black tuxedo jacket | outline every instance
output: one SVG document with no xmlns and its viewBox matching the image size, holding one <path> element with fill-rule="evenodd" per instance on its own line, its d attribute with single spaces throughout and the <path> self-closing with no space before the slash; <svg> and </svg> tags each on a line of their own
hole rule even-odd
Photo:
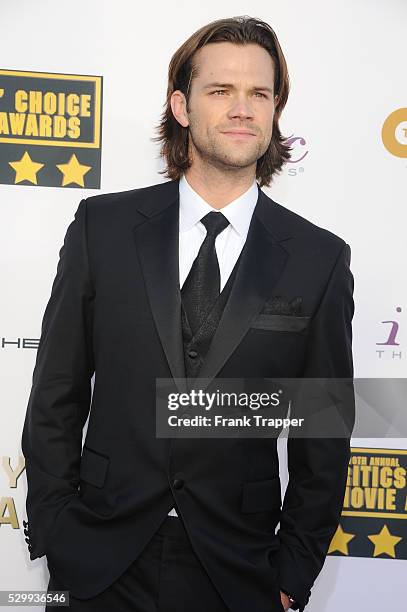
<svg viewBox="0 0 407 612">
<path fill-rule="evenodd" d="M 295 596 L 302 610 L 310 597 L 310 589 L 321 569 L 340 518 L 350 455 L 349 438 L 323 439 L 288 438 L 289 485 L 282 501 L 276 438 L 158 439 L 155 434 L 155 378 L 184 378 L 178 262 L 179 181 L 170 181 L 140 189 L 82 199 L 64 238 L 52 291 L 43 318 L 40 341 L 22 437 L 28 483 L 26 532 L 31 560 L 46 554 L 50 571 L 55 573 L 75 597 L 90 598 L 109 586 L 136 558 L 176 502 L 193 547 L 231 612 L 271 612 L 281 609 L 279 588 Z M 350 270 L 350 248 L 339 236 L 319 227 L 272 200 L 260 189 L 237 276 L 199 377 L 205 378 L 273 377 L 352 377 L 353 276 Z M 276 295 L 291 299 L 302 296 L 302 317 L 270 315 L 264 307 Z M 89 414 L 89 423 L 82 449 L 82 430 Z"/>
</svg>

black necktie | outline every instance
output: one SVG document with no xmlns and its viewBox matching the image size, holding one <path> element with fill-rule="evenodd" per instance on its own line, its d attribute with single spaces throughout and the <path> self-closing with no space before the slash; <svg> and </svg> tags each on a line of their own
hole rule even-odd
<svg viewBox="0 0 407 612">
<path fill-rule="evenodd" d="M 182 300 L 192 332 L 195 334 L 209 313 L 220 292 L 220 274 L 218 261 L 215 248 L 215 240 L 218 234 L 230 224 L 222 213 L 213 211 L 204 216 L 201 220 L 207 231 L 206 236 L 193 263 L 190 271 L 183 285 L 181 292 Z"/>
</svg>

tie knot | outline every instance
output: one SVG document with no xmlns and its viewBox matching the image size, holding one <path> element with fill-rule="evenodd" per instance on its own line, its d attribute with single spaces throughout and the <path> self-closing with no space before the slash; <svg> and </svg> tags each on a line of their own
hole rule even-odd
<svg viewBox="0 0 407 612">
<path fill-rule="evenodd" d="M 203 217 L 201 220 L 207 231 L 207 235 L 215 237 L 225 229 L 229 224 L 229 222 L 223 214 L 219 212 L 212 211 Z"/>
</svg>

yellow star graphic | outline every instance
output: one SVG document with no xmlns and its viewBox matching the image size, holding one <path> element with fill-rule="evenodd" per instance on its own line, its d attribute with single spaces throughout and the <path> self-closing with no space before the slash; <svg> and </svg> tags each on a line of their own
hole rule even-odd
<svg viewBox="0 0 407 612">
<path fill-rule="evenodd" d="M 20 160 L 8 163 L 14 169 L 16 173 L 15 180 L 15 184 L 19 183 L 25 180 L 27 180 L 36 185 L 37 185 L 37 178 L 36 173 L 45 165 L 43 164 L 34 162 L 30 157 L 30 156 L 26 150 L 25 152 Z"/>
<path fill-rule="evenodd" d="M 72 154 L 71 158 L 67 164 L 62 164 L 56 165 L 63 175 L 62 186 L 65 186 L 74 183 L 84 188 L 84 175 L 93 167 L 80 164 L 75 154 Z"/>
<path fill-rule="evenodd" d="M 348 548 L 348 544 L 355 536 L 355 534 L 347 533 L 343 531 L 341 525 L 339 525 L 335 533 L 335 534 L 330 543 L 328 554 L 333 552 L 338 551 L 346 555 L 350 554 L 349 553 Z"/>
<path fill-rule="evenodd" d="M 380 533 L 376 534 L 368 535 L 369 540 L 371 540 L 374 544 L 374 548 L 373 557 L 377 556 L 380 554 L 384 553 L 394 558 L 395 558 L 395 545 L 403 539 L 400 537 L 391 535 L 386 525 L 384 525 Z"/>
</svg>

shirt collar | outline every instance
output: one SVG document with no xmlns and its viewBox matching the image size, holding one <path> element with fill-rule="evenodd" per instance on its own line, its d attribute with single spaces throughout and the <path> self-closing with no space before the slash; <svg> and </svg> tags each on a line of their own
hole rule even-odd
<svg viewBox="0 0 407 612">
<path fill-rule="evenodd" d="M 183 174 L 179 181 L 180 210 L 179 224 L 180 232 L 185 232 L 192 228 L 204 216 L 210 212 L 218 209 L 211 207 L 189 184 Z M 220 210 L 227 219 L 231 225 L 242 238 L 246 238 L 254 209 L 256 205 L 259 193 L 257 181 L 254 179 L 252 184 L 247 191 L 224 207 Z"/>
</svg>

